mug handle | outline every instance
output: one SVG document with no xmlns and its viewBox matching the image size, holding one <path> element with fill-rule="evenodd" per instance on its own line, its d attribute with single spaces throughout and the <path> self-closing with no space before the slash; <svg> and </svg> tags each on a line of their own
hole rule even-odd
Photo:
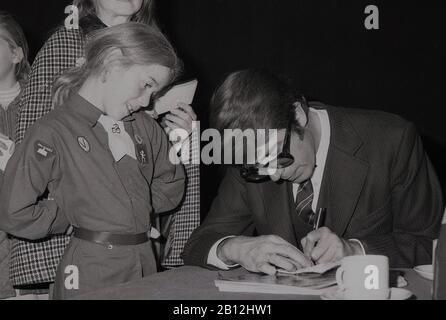
<svg viewBox="0 0 446 320">
<path fill-rule="evenodd" d="M 337 269 L 336 274 L 336 281 L 340 290 L 345 290 L 344 284 L 343 281 L 343 275 L 345 271 L 346 270 L 341 267 L 343 266 L 341 266 Z"/>
</svg>

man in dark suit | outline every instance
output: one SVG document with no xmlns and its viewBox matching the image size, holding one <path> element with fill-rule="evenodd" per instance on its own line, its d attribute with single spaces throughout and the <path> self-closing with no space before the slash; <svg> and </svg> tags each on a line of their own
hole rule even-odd
<svg viewBox="0 0 446 320">
<path fill-rule="evenodd" d="M 377 254 L 389 256 L 391 267 L 411 267 L 418 264 L 431 263 L 432 241 L 438 236 L 443 206 L 441 189 L 436 175 L 413 125 L 397 116 L 382 112 L 333 107 L 318 103 L 305 104 L 287 84 L 273 74 L 259 70 L 244 70 L 230 75 L 213 96 L 210 124 L 221 131 L 225 129 L 253 129 L 290 128 L 289 150 L 294 159 L 292 164 L 273 171 L 268 182 L 254 183 L 245 180 L 250 167 L 244 166 L 243 178 L 238 167 L 228 168 L 210 211 L 201 226 L 193 233 L 184 251 L 185 264 L 217 267 L 223 269 L 240 264 L 248 270 L 274 274 L 279 267 L 290 271 L 311 264 L 311 260 L 317 263 L 333 262 L 345 256 L 361 254 Z M 325 227 L 314 230 L 315 214 L 320 208 L 325 208 L 327 213 Z M 279 143 L 284 149 L 287 134 L 279 135 Z"/>
<path fill-rule="evenodd" d="M 443 223 L 438 241 L 436 252 L 436 256 L 434 260 L 434 278 L 433 291 L 434 293 L 433 298 L 437 300 L 446 300 L 446 210 L 444 216 Z"/>
</svg>

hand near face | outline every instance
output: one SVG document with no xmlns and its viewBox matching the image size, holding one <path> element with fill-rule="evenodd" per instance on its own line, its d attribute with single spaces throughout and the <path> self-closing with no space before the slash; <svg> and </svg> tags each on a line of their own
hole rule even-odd
<svg viewBox="0 0 446 320">
<path fill-rule="evenodd" d="M 276 274 L 277 269 L 283 269 L 291 272 L 304 267 L 311 266 L 312 262 L 298 249 L 280 237 L 272 235 L 267 236 L 249 237 L 241 236 L 227 239 L 220 244 L 217 250 L 217 256 L 227 264 L 239 264 L 250 272 L 260 272 L 272 275 Z"/>
<path fill-rule="evenodd" d="M 362 254 L 362 248 L 356 241 L 346 240 L 339 237 L 328 228 L 324 227 L 311 232 L 304 238 L 301 241 L 305 256 L 309 257 L 318 264 L 334 262 L 339 260 L 346 256 L 357 255 Z"/>
<path fill-rule="evenodd" d="M 189 135 L 192 131 L 193 127 L 192 129 L 193 121 L 197 121 L 197 117 L 194 111 L 190 105 L 182 103 L 179 103 L 177 108 L 170 111 L 165 117 L 166 132 L 168 133 L 174 129 L 182 129 L 186 130 Z"/>
</svg>

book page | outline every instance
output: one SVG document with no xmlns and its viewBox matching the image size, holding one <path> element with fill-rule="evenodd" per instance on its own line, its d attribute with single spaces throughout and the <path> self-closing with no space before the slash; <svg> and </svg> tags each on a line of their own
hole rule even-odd
<svg viewBox="0 0 446 320">
<path fill-rule="evenodd" d="M 231 275 L 227 273 L 219 273 L 218 279 L 214 282 L 220 291 L 231 292 L 253 292 L 262 293 L 285 294 L 319 295 L 327 289 L 336 284 L 335 273 L 336 275 L 335 269 L 324 274 L 309 273 L 300 275 L 278 274 L 273 276 L 264 274 L 250 273 L 239 275 Z"/>
<path fill-rule="evenodd" d="M 309 267 L 297 270 L 298 271 L 291 272 L 281 269 L 277 272 L 284 274 L 292 274 L 296 275 L 300 274 L 309 273 L 323 274 L 328 271 L 335 268 L 339 267 L 341 263 L 340 261 L 331 263 L 323 264 L 319 264 Z"/>
</svg>

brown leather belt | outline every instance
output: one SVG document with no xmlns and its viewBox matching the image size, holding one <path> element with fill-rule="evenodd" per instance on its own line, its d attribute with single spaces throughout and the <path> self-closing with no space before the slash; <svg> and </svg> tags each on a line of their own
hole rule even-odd
<svg viewBox="0 0 446 320">
<path fill-rule="evenodd" d="M 149 236 L 148 238 L 147 232 L 138 234 L 116 234 L 108 232 L 101 232 L 91 231 L 86 229 L 73 227 L 73 233 L 74 237 L 87 241 L 107 245 L 124 245 L 122 246 L 131 245 L 137 245 L 145 243 L 149 241 Z"/>
</svg>

